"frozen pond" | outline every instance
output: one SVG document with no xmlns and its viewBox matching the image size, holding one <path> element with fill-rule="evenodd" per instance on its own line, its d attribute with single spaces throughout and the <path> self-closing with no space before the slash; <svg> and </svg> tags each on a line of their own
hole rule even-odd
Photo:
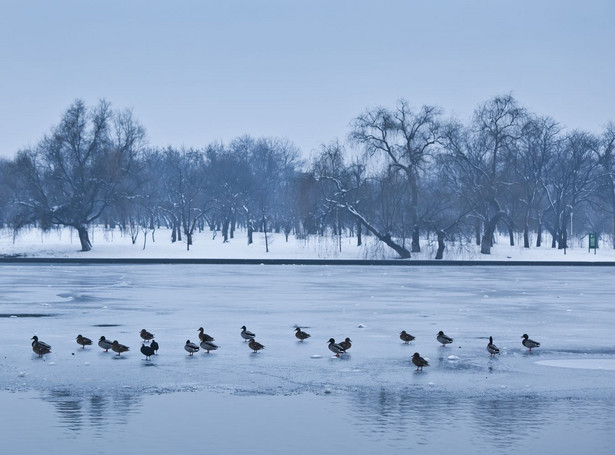
<svg viewBox="0 0 615 455">
<path fill-rule="evenodd" d="M 259 454 L 316 453 L 396 453 L 416 447 L 422 453 L 493 453 L 588 452 L 610 454 L 615 443 L 615 345 L 615 284 L 611 267 L 381 267 L 154 265 L 145 266 L 29 265 L 1 265 L 0 270 L 0 401 L 4 417 L 0 437 L 11 453 L 70 453 L 87 449 L 89 453 L 145 452 L 156 453 L 255 453 Z M 94 346 L 82 350 L 74 341 L 79 333 L 96 340 L 102 335 L 132 347 L 119 358 Z M 220 349 L 208 355 L 200 352 L 190 358 L 182 348 L 188 338 L 197 342 L 199 326 L 215 337 Z M 145 328 L 155 334 L 161 351 L 148 362 L 140 352 L 139 330 Z M 326 340 L 350 337 L 354 346 L 341 359 L 331 356 Z M 254 355 L 238 334 L 245 324 L 266 348 Z M 30 349 L 32 335 L 52 345 L 52 353 L 41 360 Z M 530 354 L 520 343 L 523 332 L 543 344 Z M 431 365 L 417 373 L 409 358 L 418 351 Z M 293 335 L 294 326 L 304 327 L 313 337 L 300 344 Z M 440 329 L 455 339 L 452 344 L 442 348 L 434 338 Z M 485 348 L 490 334 L 502 353 L 491 359 Z M 397 335 L 403 328 L 417 338 L 407 346 Z"/>
</svg>

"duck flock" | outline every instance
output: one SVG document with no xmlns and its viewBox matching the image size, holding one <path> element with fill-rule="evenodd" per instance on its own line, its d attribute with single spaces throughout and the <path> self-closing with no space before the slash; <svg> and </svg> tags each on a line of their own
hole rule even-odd
<svg viewBox="0 0 615 455">
<path fill-rule="evenodd" d="M 202 326 L 198 330 L 199 344 L 193 343 L 188 339 L 183 348 L 192 356 L 201 349 L 208 354 L 218 349 L 218 345 L 214 344 L 215 338 L 205 333 Z M 142 345 L 140 349 L 146 360 L 150 360 L 151 356 L 157 354 L 159 346 L 155 339 L 154 334 L 143 328 L 139 333 L 142 340 Z M 121 344 L 117 340 L 111 341 L 102 336 L 96 344 L 107 353 L 110 348 L 118 356 L 130 350 L 128 346 Z M 337 344 L 334 338 L 330 338 L 327 343 L 330 351 L 334 353 L 336 357 L 346 354 L 352 346 L 352 340 L 347 337 Z M 240 335 L 247 344 L 254 354 L 266 347 L 256 340 L 256 335 L 242 325 Z M 39 358 L 51 353 L 51 346 L 40 340 L 36 335 L 31 338 L 33 352 L 37 354 Z M 422 371 L 424 367 L 429 366 L 428 361 L 415 352 L 411 359 L 417 371 Z M 540 347 L 540 343 L 529 338 L 528 334 L 522 334 L 522 344 L 531 352 L 533 348 Z M 436 334 L 436 340 L 444 346 L 453 342 L 453 338 L 447 335 L 442 330 Z M 91 339 L 78 334 L 75 341 L 84 349 L 93 344 Z M 501 353 L 490 336 L 486 349 L 492 357 Z M 310 338 L 310 334 L 297 327 L 295 331 L 295 336 L 301 343 Z M 408 344 L 416 338 L 404 330 L 398 335 L 404 344 Z"/>
</svg>

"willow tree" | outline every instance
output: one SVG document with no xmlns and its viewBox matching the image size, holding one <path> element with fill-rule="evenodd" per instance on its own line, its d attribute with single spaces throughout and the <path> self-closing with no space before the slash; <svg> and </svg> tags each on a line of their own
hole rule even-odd
<svg viewBox="0 0 615 455">
<path fill-rule="evenodd" d="M 94 107 L 88 108 L 82 100 L 76 100 L 66 111 L 58 124 L 34 148 L 20 151 L 16 160 L 16 168 L 20 176 L 17 204 L 31 214 L 44 230 L 58 225 L 74 227 L 78 233 L 82 251 L 89 251 L 92 247 L 88 233 L 88 226 L 100 217 L 107 208 L 119 199 L 131 196 L 125 193 L 128 187 L 124 183 L 127 176 L 134 171 L 144 144 L 145 130 L 133 117 L 130 111 L 118 112 L 112 110 L 109 103 L 102 100 Z"/>
</svg>

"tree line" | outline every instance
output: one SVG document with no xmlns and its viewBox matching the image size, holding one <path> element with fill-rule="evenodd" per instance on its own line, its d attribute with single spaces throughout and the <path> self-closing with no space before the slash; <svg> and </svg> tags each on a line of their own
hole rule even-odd
<svg viewBox="0 0 615 455">
<path fill-rule="evenodd" d="M 59 122 L 35 146 L 18 151 L 14 159 L 0 159 L 0 224 L 16 231 L 30 226 L 46 230 L 65 225 L 77 230 L 83 252 L 93 248 L 87 230 L 92 224 L 119 227 L 132 235 L 133 243 L 141 232 L 145 243 L 160 226 L 171 229 L 171 241 L 184 241 L 189 249 L 198 233 L 209 231 L 225 242 L 234 237 L 238 228 L 247 233 L 248 245 L 255 231 L 264 233 L 267 250 L 269 232 L 300 236 L 351 235 L 360 246 L 365 235 L 375 236 L 402 259 L 420 251 L 426 238 L 437 240 L 436 260 L 443 258 L 446 241 L 473 242 L 489 255 L 497 232 L 507 232 L 511 245 L 519 237 L 526 248 L 542 246 L 548 232 L 551 248 L 566 248 L 571 236 L 583 237 L 589 232 L 608 235 L 615 248 L 615 123 L 607 123 L 600 134 L 564 129 L 554 119 L 529 112 L 510 95 L 492 97 L 478 106 L 467 123 L 446 117 L 438 106 L 413 107 L 401 99 L 394 106 L 370 108 L 353 119 L 347 139 L 323 144 L 311 159 L 302 159 L 299 149 L 287 139 L 241 136 L 226 144 L 217 142 L 201 148 L 172 147 L 158 148 L 147 145 L 145 129 L 130 111 L 114 110 L 105 99 L 90 108 L 78 99 L 63 114 Z"/>
</svg>

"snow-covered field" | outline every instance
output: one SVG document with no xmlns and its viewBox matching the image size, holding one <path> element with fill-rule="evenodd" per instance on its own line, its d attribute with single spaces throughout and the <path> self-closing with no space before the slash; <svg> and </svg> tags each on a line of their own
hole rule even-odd
<svg viewBox="0 0 615 455">
<path fill-rule="evenodd" d="M 11 453 L 183 453 L 199 451 L 205 453 L 397 453 L 417 447 L 421 453 L 575 453 L 610 454 L 615 440 L 615 343 L 613 339 L 615 286 L 612 267 L 419 267 L 192 265 L 4 265 L 0 265 L 0 401 L 5 417 L 0 429 L 0 438 Z M 120 357 L 94 346 L 81 350 L 74 340 L 79 333 L 97 340 L 102 334 L 132 348 Z M 182 349 L 187 339 L 196 341 L 198 326 L 216 338 L 220 350 L 191 357 Z M 156 334 L 160 352 L 148 362 L 140 352 L 139 331 L 144 328 Z M 353 345 L 348 354 L 336 359 L 326 347 L 328 338 L 352 338 Z M 266 349 L 254 355 L 239 335 L 242 324 L 253 330 Z M 31 351 L 30 338 L 34 335 L 52 345 L 52 353 L 41 360 Z M 543 344 L 530 354 L 520 343 L 523 332 Z M 431 365 L 418 373 L 409 358 L 418 351 Z M 304 327 L 313 337 L 300 344 L 294 336 L 294 326 Z M 441 347 L 435 339 L 440 329 L 455 339 L 452 345 Z M 491 359 L 485 348 L 490 334 L 502 353 Z M 398 337 L 403 328 L 417 338 L 407 346 Z"/>
<path fill-rule="evenodd" d="M 85 253 L 80 251 L 80 245 L 76 231 L 67 228 L 43 233 L 39 229 L 24 230 L 15 235 L 10 229 L 0 230 L 0 256 L 10 256 L 76 258 L 186 258 L 267 259 L 397 259 L 396 253 L 372 236 L 365 236 L 362 247 L 356 247 L 356 238 L 311 236 L 304 239 L 298 239 L 291 235 L 287 242 L 283 234 L 269 234 L 269 252 L 267 252 L 263 233 L 254 233 L 254 244 L 248 245 L 245 231 L 237 231 L 234 239 L 224 243 L 220 234 L 215 236 L 209 231 L 195 234 L 194 242 L 188 250 L 185 242 L 170 242 L 171 234 L 167 229 L 156 230 L 154 243 L 149 232 L 145 243 L 143 232 L 139 233 L 134 244 L 128 233 L 122 233 L 119 229 L 107 230 L 100 228 L 91 228 L 90 235 L 94 249 Z M 545 237 L 542 248 L 522 248 L 522 238 L 516 238 L 516 245 L 511 247 L 507 236 L 500 236 L 490 255 L 480 254 L 480 248 L 473 244 L 463 244 L 447 242 L 444 258 L 449 260 L 550 261 L 615 261 L 615 250 L 606 238 L 602 239 L 599 250 L 589 252 L 587 248 L 587 237 L 571 240 L 567 251 L 550 248 L 550 237 Z M 412 254 L 412 260 L 433 260 L 437 249 L 436 239 L 422 239 L 422 253 Z"/>
</svg>

